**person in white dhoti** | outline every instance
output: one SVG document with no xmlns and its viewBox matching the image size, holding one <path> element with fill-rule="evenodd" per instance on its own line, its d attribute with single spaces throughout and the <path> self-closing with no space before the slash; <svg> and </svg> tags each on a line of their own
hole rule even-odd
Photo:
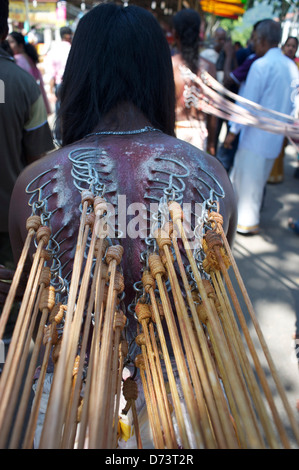
<svg viewBox="0 0 299 470">
<path fill-rule="evenodd" d="M 234 188 L 238 203 L 238 221 L 237 232 L 244 234 L 255 234 L 259 232 L 260 216 L 260 211 L 263 199 L 264 189 L 272 169 L 273 164 L 281 149 L 284 135 L 271 133 L 252 126 L 235 126 L 227 136 L 223 145 L 229 147 L 240 130 L 239 143 L 230 177 Z M 244 97 L 266 108 L 291 116 L 295 110 L 294 93 L 299 82 L 299 76 L 298 69 L 292 60 L 286 57 L 278 46 L 281 39 L 281 26 L 278 22 L 271 20 L 265 20 L 256 28 L 255 45 L 255 51 L 259 57 L 252 65 L 247 77 L 243 93 Z"/>
</svg>

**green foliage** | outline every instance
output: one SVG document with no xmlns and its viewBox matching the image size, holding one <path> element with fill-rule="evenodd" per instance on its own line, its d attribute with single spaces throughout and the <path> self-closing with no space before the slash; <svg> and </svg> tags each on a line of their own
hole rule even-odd
<svg viewBox="0 0 299 470">
<path fill-rule="evenodd" d="M 268 0 L 267 3 L 271 5 L 281 20 L 283 20 L 286 15 L 288 11 L 291 7 L 299 8 L 299 0 Z M 246 5 L 246 9 L 252 8 L 256 3 L 260 3 L 266 1 L 264 0 L 247 0 Z"/>
<path fill-rule="evenodd" d="M 248 26 L 243 23 L 243 18 L 241 15 L 237 20 L 233 20 L 225 18 L 218 18 L 220 27 L 221 26 L 227 31 L 233 42 L 239 41 L 244 47 L 251 35 L 252 26 Z M 283 20 L 290 9 L 295 10 L 293 9 L 299 8 L 299 0 L 245 0 L 244 5 L 245 9 L 248 10 L 254 7 L 258 7 L 258 3 L 265 3 L 269 5 L 273 8 L 273 12 L 279 17 L 281 21 Z"/>
<path fill-rule="evenodd" d="M 243 21 L 241 16 L 240 18 L 236 20 L 226 19 L 222 19 L 220 22 L 220 26 L 224 28 L 228 33 L 233 43 L 234 42 L 238 41 L 243 45 L 241 46 L 246 47 L 247 42 L 250 37 L 252 31 L 252 27 L 250 26 L 245 28 L 241 26 Z"/>
</svg>

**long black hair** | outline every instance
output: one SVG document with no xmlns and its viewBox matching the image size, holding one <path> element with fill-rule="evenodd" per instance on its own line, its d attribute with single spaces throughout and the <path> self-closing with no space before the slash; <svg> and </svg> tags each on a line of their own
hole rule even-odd
<svg viewBox="0 0 299 470">
<path fill-rule="evenodd" d="M 8 34 L 13 38 L 14 38 L 18 45 L 22 45 L 24 47 L 24 51 L 31 59 L 35 65 L 39 62 L 39 57 L 36 49 L 33 44 L 27 43 L 25 42 L 25 38 L 20 32 L 16 32 L 14 31 Z"/>
<path fill-rule="evenodd" d="M 8 24 L 9 8 L 9 4 L 8 0 L 1 0 L 0 5 L 0 41 L 7 35 L 8 29 Z"/>
<path fill-rule="evenodd" d="M 173 25 L 180 42 L 180 51 L 184 61 L 193 73 L 197 73 L 199 64 L 199 57 L 200 29 L 201 19 L 199 14 L 196 10 L 186 8 L 181 10 L 174 16 L 173 21 Z"/>
<path fill-rule="evenodd" d="M 143 112 L 153 126 L 170 135 L 174 135 L 175 115 L 175 90 L 170 50 L 167 41 L 160 25 L 151 13 L 140 7 L 133 5 L 125 7 L 110 3 L 105 3 L 94 7 L 80 21 L 75 33 L 64 74 L 61 95 L 62 145 L 71 144 L 93 131 L 99 120 L 121 102 L 130 102 Z"/>
</svg>

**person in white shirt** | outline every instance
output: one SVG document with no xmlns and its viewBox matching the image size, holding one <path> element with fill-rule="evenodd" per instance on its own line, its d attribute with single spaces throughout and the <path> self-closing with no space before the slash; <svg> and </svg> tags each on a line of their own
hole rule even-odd
<svg viewBox="0 0 299 470">
<path fill-rule="evenodd" d="M 240 130 L 239 142 L 230 176 L 238 202 L 238 221 L 237 232 L 244 234 L 255 234 L 259 232 L 260 212 L 266 183 L 271 172 L 274 161 L 280 152 L 284 136 L 283 134 L 276 134 L 249 126 L 239 126 Z M 299 75 L 297 66 L 286 57 L 278 46 L 281 39 L 281 25 L 273 20 L 265 20 L 256 28 L 255 43 L 255 50 L 259 58 L 252 64 L 247 77 L 243 93 L 244 97 L 266 108 L 288 115 L 292 115 L 295 107 L 294 98 L 295 86 L 298 86 Z M 238 133 L 236 129 L 227 135 L 224 144 L 229 148 Z"/>
<path fill-rule="evenodd" d="M 65 26 L 65 27 L 60 28 L 60 33 L 61 41 L 53 46 L 48 53 L 46 58 L 45 65 L 46 71 L 50 78 L 50 92 L 56 97 L 55 110 L 56 118 L 56 122 L 54 132 L 55 137 L 57 142 L 60 143 L 61 137 L 59 114 L 60 105 L 59 90 L 61 85 L 66 64 L 71 47 L 73 35 L 71 28 Z"/>
<path fill-rule="evenodd" d="M 49 69 L 50 77 L 50 85 L 53 92 L 56 91 L 57 87 L 61 84 L 64 71 L 68 56 L 71 46 L 73 34 L 71 29 L 68 27 L 62 27 L 60 30 L 61 41 L 52 48 L 50 50 L 47 55 L 46 60 L 46 65 Z"/>
</svg>

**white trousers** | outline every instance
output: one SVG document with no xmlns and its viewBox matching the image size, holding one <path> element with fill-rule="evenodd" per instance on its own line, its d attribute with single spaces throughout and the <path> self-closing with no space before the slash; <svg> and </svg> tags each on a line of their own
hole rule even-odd
<svg viewBox="0 0 299 470">
<path fill-rule="evenodd" d="M 260 219 L 260 211 L 264 193 L 264 189 L 272 169 L 274 163 L 274 159 L 267 159 L 248 150 L 242 148 L 237 150 L 234 161 L 234 164 L 230 174 L 230 178 L 236 195 L 238 212 L 238 220 L 237 231 L 242 233 L 253 232 L 258 230 Z"/>
</svg>

